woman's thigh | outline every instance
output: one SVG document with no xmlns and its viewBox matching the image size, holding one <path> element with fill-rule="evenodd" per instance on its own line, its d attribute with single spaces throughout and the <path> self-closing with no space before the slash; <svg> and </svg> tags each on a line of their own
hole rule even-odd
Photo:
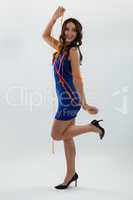
<svg viewBox="0 0 133 200">
<path fill-rule="evenodd" d="M 70 120 L 60 120 L 54 119 L 51 130 L 51 135 L 54 140 L 62 140 L 63 133 L 65 132 L 68 127 L 69 126 L 74 124 L 75 122 L 75 118 L 74 118 Z"/>
</svg>

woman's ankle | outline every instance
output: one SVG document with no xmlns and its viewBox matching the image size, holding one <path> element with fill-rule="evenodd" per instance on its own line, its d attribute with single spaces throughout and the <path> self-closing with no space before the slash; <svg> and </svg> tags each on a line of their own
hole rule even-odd
<svg viewBox="0 0 133 200">
<path fill-rule="evenodd" d="M 76 170 L 71 170 L 73 171 L 70 171 L 66 173 L 66 177 L 69 176 L 73 176 L 75 174 Z"/>
</svg>

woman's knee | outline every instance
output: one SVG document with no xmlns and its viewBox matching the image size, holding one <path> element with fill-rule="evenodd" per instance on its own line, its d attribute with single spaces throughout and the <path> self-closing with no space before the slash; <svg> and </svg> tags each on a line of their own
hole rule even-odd
<svg viewBox="0 0 133 200">
<path fill-rule="evenodd" d="M 69 127 L 70 126 L 75 123 L 75 119 L 73 120 L 66 122 L 68 123 L 64 122 L 64 124 L 59 124 L 61 125 L 57 124 L 60 123 L 58 121 L 54 121 L 51 131 L 51 137 L 55 140 L 64 140 L 64 132 L 66 132 L 66 131 Z"/>
<path fill-rule="evenodd" d="M 62 137 L 58 134 L 60 133 L 53 132 L 52 131 L 51 136 L 54 140 L 58 140 L 56 141 L 62 140 Z"/>
</svg>

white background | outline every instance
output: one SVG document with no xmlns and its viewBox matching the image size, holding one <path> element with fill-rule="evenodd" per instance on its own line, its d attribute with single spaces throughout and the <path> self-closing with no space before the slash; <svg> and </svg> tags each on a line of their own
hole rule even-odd
<svg viewBox="0 0 133 200">
<path fill-rule="evenodd" d="M 80 199 L 80 195 L 86 198 L 108 200 L 124 200 L 133 199 L 132 185 L 133 183 L 133 133 L 131 124 L 132 120 L 132 68 L 133 60 L 131 56 L 133 49 L 133 18 L 132 9 L 133 3 L 129 0 L 119 0 L 67 1 L 38 0 L 20 1 L 15 0 L 9 1 L 6 0 L 1 2 L 0 11 L 0 195 L 1 199 L 33 199 L 74 199 Z M 51 64 L 52 54 L 55 50 L 46 44 L 42 37 L 43 30 L 51 17 L 54 11 L 60 5 L 64 6 L 66 10 L 64 20 L 70 17 L 74 17 L 80 21 L 83 27 L 83 44 L 81 48 L 83 56 L 83 63 L 81 69 L 84 80 L 85 93 L 89 103 L 99 108 L 99 113 L 94 116 L 90 115 L 82 109 L 78 115 L 76 124 L 84 124 L 89 122 L 93 119 L 104 119 L 101 123 L 106 130 L 106 135 L 101 142 L 95 133 L 89 133 L 75 138 L 76 148 L 77 146 L 76 168 L 79 175 L 78 187 L 71 189 L 68 194 L 64 190 L 61 196 L 53 187 L 64 179 L 65 171 L 65 161 L 63 145 L 62 141 L 55 143 L 55 156 L 52 152 L 52 147 L 50 133 L 52 122 L 56 109 L 57 102 L 54 84 L 53 73 Z M 53 29 L 54 36 L 58 39 L 61 29 L 61 21 L 58 19 Z"/>
</svg>

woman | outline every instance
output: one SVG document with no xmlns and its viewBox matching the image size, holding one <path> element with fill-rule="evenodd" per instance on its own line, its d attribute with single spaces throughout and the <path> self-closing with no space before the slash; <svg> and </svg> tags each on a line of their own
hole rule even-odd
<svg viewBox="0 0 133 200">
<path fill-rule="evenodd" d="M 76 152 L 75 145 L 73 137 L 83 134 L 83 133 L 94 132 L 98 133 L 101 140 L 103 137 L 105 132 L 103 128 L 97 123 L 104 120 L 94 120 L 90 123 L 83 125 L 75 125 L 75 120 L 78 113 L 81 107 L 85 110 L 91 114 L 95 114 L 99 111 L 97 108 L 88 104 L 85 97 L 84 89 L 83 85 L 83 81 L 80 70 L 80 67 L 82 59 L 82 55 L 79 47 L 82 43 L 82 27 L 79 21 L 73 18 L 68 18 L 70 19 L 65 20 L 62 26 L 61 34 L 58 40 L 51 36 L 51 33 L 53 26 L 58 18 L 63 16 L 65 9 L 59 6 L 54 13 L 52 17 L 46 27 L 42 35 L 43 38 L 49 45 L 57 50 L 53 55 L 53 64 L 56 89 L 58 100 L 58 107 L 53 123 L 51 131 L 51 135 L 54 140 L 63 140 L 64 144 L 64 148 L 66 159 L 67 170 L 66 175 L 64 179 L 64 182 L 54 187 L 57 189 L 64 189 L 68 187 L 71 182 L 75 181 L 75 186 L 77 186 L 77 182 L 78 176 L 75 169 L 75 160 Z"/>
</svg>

